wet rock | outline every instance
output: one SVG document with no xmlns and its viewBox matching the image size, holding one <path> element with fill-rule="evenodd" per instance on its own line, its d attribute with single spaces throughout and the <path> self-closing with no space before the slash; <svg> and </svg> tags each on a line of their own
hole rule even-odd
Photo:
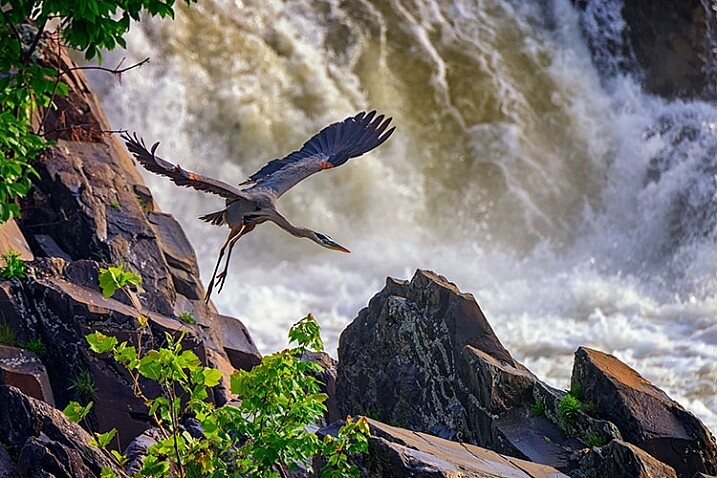
<svg viewBox="0 0 717 478">
<path fill-rule="evenodd" d="M 88 445 L 91 436 L 80 427 L 68 421 L 62 412 L 41 401 L 26 396 L 12 386 L 0 385 L 0 442 L 9 448 L 10 454 L 18 457 L 18 466 L 21 476 L 53 476 L 57 478 L 79 478 L 99 476 L 102 467 L 107 466 L 120 476 L 126 476 L 110 460 L 97 449 Z"/>
<path fill-rule="evenodd" d="M 34 327 L 47 347 L 46 361 L 52 364 L 50 378 L 59 405 L 63 407 L 71 400 L 83 402 L 92 399 L 95 403 L 91 416 L 91 423 L 99 430 L 104 431 L 113 428 L 119 429 L 120 447 L 125 445 L 149 426 L 146 408 L 142 400 L 133 394 L 133 381 L 126 371 L 110 357 L 98 356 L 90 351 L 85 339 L 86 334 L 98 331 L 136 345 L 140 340 L 136 318 L 139 312 L 133 307 L 113 299 L 107 299 L 97 291 L 52 276 L 28 281 L 26 291 L 37 322 Z M 175 337 L 187 331 L 183 346 L 194 351 L 206 364 L 208 355 L 205 344 L 214 342 L 202 340 L 203 331 L 173 318 L 154 313 L 148 313 L 151 335 L 141 337 L 143 350 L 159 346 L 166 332 Z M 94 397 L 82 397 L 72 385 L 72 381 L 82 373 L 89 373 L 97 391 Z M 156 396 L 161 392 L 155 384 L 143 381 L 144 392 L 149 396 Z M 210 398 L 217 404 L 225 403 L 226 399 L 219 390 L 210 391 Z"/>
<path fill-rule="evenodd" d="M 717 446 L 710 432 L 697 418 L 636 372 L 613 356 L 581 346 L 576 353 L 571 386 L 580 389 L 584 400 L 594 404 L 596 415 L 616 424 L 625 440 L 638 446 L 660 461 L 672 466 L 680 477 L 690 477 L 696 472 L 717 473 Z"/>
<path fill-rule="evenodd" d="M 601 60 L 608 57 L 613 62 L 620 57 L 623 69 L 638 73 L 640 79 L 648 91 L 667 98 L 682 98 L 714 100 L 717 96 L 717 89 L 713 80 L 717 65 L 717 52 L 714 48 L 716 38 L 714 27 L 708 27 L 717 20 L 717 13 L 706 9 L 707 2 L 699 0 L 635 0 L 606 5 L 596 8 L 592 0 L 573 0 L 583 11 L 583 27 L 598 68 L 612 73 L 610 66 Z M 614 20 L 599 15 L 591 16 L 596 12 L 619 8 L 620 12 L 612 12 L 613 17 L 621 15 L 626 27 L 616 35 Z"/>
<path fill-rule="evenodd" d="M 15 347 L 0 345 L 0 384 L 4 384 L 11 385 L 21 390 L 25 394 L 54 406 L 54 400 L 52 391 L 46 369 L 36 354 L 30 351 Z"/>
<path fill-rule="evenodd" d="M 673 468 L 657 460 L 637 446 L 618 440 L 614 440 L 602 448 L 594 448 L 581 460 L 581 478 L 677 478 L 677 474 Z"/>
<path fill-rule="evenodd" d="M 337 388 L 338 411 L 343 415 L 366 415 L 394 425 L 449 439 L 468 442 L 503 453 L 567 470 L 577 465 L 572 453 L 584 446 L 580 441 L 565 437 L 556 425 L 545 419 L 535 421 L 541 426 L 531 427 L 518 426 L 530 419 L 530 408 L 537 379 L 510 355 L 498 340 L 472 295 L 462 293 L 451 283 L 431 272 L 418 270 L 410 282 L 388 279 L 385 287 L 344 331 L 340 337 Z"/>
<path fill-rule="evenodd" d="M 506 456 L 468 444 L 454 442 L 421 433 L 390 426 L 374 420 L 369 420 L 371 435 L 369 442 L 369 453 L 363 465 L 367 469 L 369 476 L 392 477 L 436 478 L 441 477 L 451 478 L 456 477 L 494 478 L 503 477 L 526 478 L 558 478 L 567 476 L 553 468 Z"/>
</svg>

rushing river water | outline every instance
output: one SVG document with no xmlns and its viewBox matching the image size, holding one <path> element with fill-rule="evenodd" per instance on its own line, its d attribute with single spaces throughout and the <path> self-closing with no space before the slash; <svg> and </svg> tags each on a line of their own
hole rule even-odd
<svg viewBox="0 0 717 478">
<path fill-rule="evenodd" d="M 573 351 L 582 344 L 616 355 L 703 419 L 714 431 L 717 427 L 717 153 L 717 104 L 669 101 L 646 94 L 632 77 L 609 72 L 611 59 L 606 49 L 598 72 L 581 32 L 579 15 L 567 0 L 538 1 L 510 0 L 204 0 L 188 9 L 179 5 L 175 21 L 149 21 L 132 27 L 127 51 L 105 56 L 111 66 L 124 54 L 130 62 L 151 56 L 151 65 L 126 73 L 120 81 L 102 74 L 91 75 L 114 127 L 137 131 L 149 142 L 162 141 L 158 154 L 191 169 L 238 183 L 270 159 L 287 155 L 323 126 L 368 108 L 393 116 L 397 133 L 376 151 L 300 183 L 280 200 L 280 210 L 295 223 L 329 234 L 353 253 L 339 254 L 292 237 L 270 224 L 260 227 L 237 243 L 224 293 L 213 297 L 219 311 L 241 318 L 265 353 L 283 347 L 288 326 L 311 311 L 319 320 L 333 356 L 340 331 L 382 286 L 386 276 L 410 278 L 417 267 L 434 270 L 475 295 L 502 342 L 518 360 L 554 386 L 568 387 Z M 180 220 L 197 252 L 205 284 L 227 231 L 197 220 L 197 216 L 218 209 L 223 200 L 172 185 L 169 181 L 145 174 L 160 207 Z M 592 0 L 584 22 L 596 35 L 620 37 L 619 0 Z"/>
</svg>

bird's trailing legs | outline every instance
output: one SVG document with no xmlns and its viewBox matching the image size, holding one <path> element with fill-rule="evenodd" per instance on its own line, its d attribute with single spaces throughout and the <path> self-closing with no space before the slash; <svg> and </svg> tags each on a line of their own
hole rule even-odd
<svg viewBox="0 0 717 478">
<path fill-rule="evenodd" d="M 208 303 L 214 287 L 218 286 L 218 292 L 221 292 L 227 273 L 232 250 L 236 242 L 244 235 L 253 230 L 256 226 L 256 224 L 246 224 L 242 223 L 237 227 L 232 229 L 227 239 L 221 249 L 205 297 L 205 303 Z M 216 274 L 218 270 L 227 247 L 228 247 L 227 255 L 223 271 L 219 274 Z"/>
</svg>

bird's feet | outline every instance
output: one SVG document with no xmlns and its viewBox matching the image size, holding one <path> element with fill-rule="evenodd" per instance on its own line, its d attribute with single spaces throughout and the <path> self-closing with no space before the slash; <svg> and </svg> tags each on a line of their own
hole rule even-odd
<svg viewBox="0 0 717 478">
<path fill-rule="evenodd" d="M 216 282 L 215 284 L 218 289 L 216 293 L 220 293 L 222 291 L 225 280 L 227 275 L 226 271 L 223 271 L 215 276 Z"/>
</svg>

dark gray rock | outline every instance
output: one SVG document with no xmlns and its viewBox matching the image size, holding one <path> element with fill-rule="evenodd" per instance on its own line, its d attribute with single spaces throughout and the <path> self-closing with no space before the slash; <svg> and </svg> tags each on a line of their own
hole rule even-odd
<svg viewBox="0 0 717 478">
<path fill-rule="evenodd" d="M 455 286 L 436 274 L 418 270 L 410 282 L 388 279 L 385 287 L 344 331 L 340 339 L 337 384 L 337 398 L 340 413 L 345 416 L 362 414 L 398 426 L 449 439 L 468 442 L 506 454 L 568 470 L 578 464 L 572 453 L 584 446 L 580 441 L 565 437 L 556 425 L 547 420 L 536 420 L 541 426 L 523 427 L 518 424 L 528 422 L 537 379 L 510 355 L 497 338 L 472 295 L 461 293 Z"/>
<path fill-rule="evenodd" d="M 16 464 L 11 457 L 5 448 L 1 443 L 0 445 L 0 478 L 20 478 L 19 472 Z"/>
<path fill-rule="evenodd" d="M 220 342 L 224 352 L 228 358 L 232 366 L 238 370 L 249 370 L 261 362 L 261 355 L 249 333 L 243 323 L 235 318 L 218 314 L 212 314 L 212 327 L 218 336 L 222 338 Z"/>
<path fill-rule="evenodd" d="M 41 401 L 26 396 L 12 386 L 0 385 L 0 442 L 7 446 L 11 454 L 18 457 L 18 470 L 23 477 L 86 478 L 99 476 L 102 466 L 110 467 L 119 477 L 126 476 L 122 470 L 117 468 L 114 463 L 98 449 L 88 445 L 91 436 L 80 427 L 68 421 L 62 412 Z"/>
<path fill-rule="evenodd" d="M 318 364 L 322 367 L 322 372 L 315 376 L 321 384 L 321 391 L 329 397 L 324 403 L 326 407 L 326 411 L 324 415 L 324 422 L 318 426 L 330 424 L 340 420 L 344 417 L 339 414 L 336 396 L 336 391 L 337 361 L 324 352 L 320 352 L 306 351 L 302 357 L 303 361 L 312 361 Z"/>
<path fill-rule="evenodd" d="M 614 440 L 602 448 L 592 448 L 581 461 L 580 478 L 677 478 L 677 474 L 673 468 L 657 460 L 647 453 L 636 446 L 619 440 Z"/>
<path fill-rule="evenodd" d="M 714 25 L 711 34 L 708 25 L 717 21 L 717 13 L 705 9 L 706 2 L 699 0 L 633 0 L 624 2 L 620 12 L 626 26 L 617 39 L 613 26 L 605 24 L 584 28 L 595 61 L 599 70 L 608 74 L 618 73 L 613 70 L 615 62 L 619 65 L 623 73 L 627 71 L 637 74 L 647 91 L 668 98 L 681 98 L 714 100 L 717 96 L 717 85 L 714 81 L 714 74 L 717 67 L 717 52 L 713 48 L 714 40 Z M 601 18 L 587 18 L 583 12 L 583 26 L 605 20 Z M 588 0 L 573 0 L 583 11 L 587 4 L 596 2 Z"/>
<path fill-rule="evenodd" d="M 672 466 L 680 477 L 690 477 L 696 472 L 717 473 L 717 446 L 711 433 L 697 418 L 636 372 L 613 356 L 581 346 L 576 353 L 572 379 L 573 388 L 580 388 L 584 400 L 594 404 L 597 416 L 615 423 L 625 440 L 638 446 L 660 461 Z"/>
</svg>

